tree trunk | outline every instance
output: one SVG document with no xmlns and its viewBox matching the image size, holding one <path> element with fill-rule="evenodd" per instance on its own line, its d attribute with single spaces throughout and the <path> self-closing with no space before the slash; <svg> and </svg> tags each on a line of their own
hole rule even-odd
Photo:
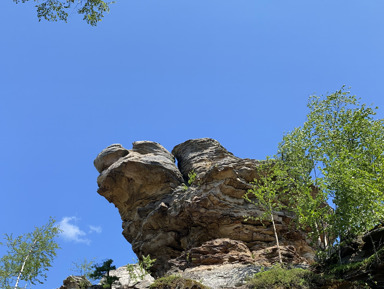
<svg viewBox="0 0 384 289">
<path fill-rule="evenodd" d="M 271 218 L 273 226 L 275 236 L 276 240 L 277 247 L 279 259 L 279 263 L 282 264 L 283 262 L 282 263 L 282 258 L 280 248 L 278 237 L 275 224 L 272 212 L 271 214 Z"/>
<path fill-rule="evenodd" d="M 323 233 L 320 232 L 319 225 L 316 221 L 315 224 L 316 233 L 318 237 L 318 246 L 324 251 L 326 251 L 328 248 L 328 244 L 326 232 L 323 229 Z M 324 225 L 321 226 L 324 227 Z"/>
<path fill-rule="evenodd" d="M 18 284 L 20 280 L 22 274 L 24 270 L 25 266 L 26 263 L 29 258 L 29 257 L 33 251 L 35 245 L 36 245 L 38 238 L 36 238 L 27 255 L 24 260 L 21 268 L 18 275 L 14 289 L 17 289 L 18 288 Z"/>
<path fill-rule="evenodd" d="M 377 250 L 373 239 L 371 234 L 369 234 L 370 238 L 374 251 L 374 253 L 378 263 L 382 262 L 381 261 L 377 252 Z"/>
</svg>

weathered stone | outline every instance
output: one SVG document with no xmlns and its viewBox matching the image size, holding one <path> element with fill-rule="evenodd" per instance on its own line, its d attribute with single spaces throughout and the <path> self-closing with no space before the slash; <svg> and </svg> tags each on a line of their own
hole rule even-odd
<svg viewBox="0 0 384 289">
<path fill-rule="evenodd" d="M 196 267 L 192 268 L 188 268 L 182 272 L 179 273 L 182 277 L 200 281 L 203 284 L 213 289 L 234 289 L 232 288 L 242 289 L 249 288 L 245 285 L 247 279 L 260 271 L 265 268 L 261 266 L 248 264 L 248 265 L 236 263 L 236 264 L 208 265 L 203 265 Z"/>
<path fill-rule="evenodd" d="M 121 266 L 123 267 L 120 267 L 115 270 L 111 270 L 110 273 L 111 276 L 116 276 L 120 279 L 112 285 L 112 289 L 126 289 L 130 288 L 135 289 L 140 289 L 149 288 L 149 286 L 154 280 L 154 278 L 148 274 L 145 274 L 145 275 L 142 279 L 138 278 L 135 279 L 128 271 L 126 266 Z M 136 276 L 140 276 L 142 273 L 139 268 L 139 265 L 136 264 L 132 273 L 136 274 Z"/>
<path fill-rule="evenodd" d="M 156 289 L 211 289 L 200 282 L 189 278 L 185 278 L 179 275 L 174 275 L 172 276 L 166 276 L 162 278 L 157 279 L 152 285 L 151 283 L 151 288 Z"/>
<path fill-rule="evenodd" d="M 132 219 L 132 208 L 151 208 L 147 205 L 169 194 L 184 181 L 175 164 L 173 156 L 160 145 L 155 142 L 134 142 L 132 150 L 126 152 L 123 157 L 121 151 L 124 150 L 121 146 L 117 155 L 113 152 L 109 154 L 109 147 L 96 158 L 99 168 L 104 168 L 98 178 L 99 189 L 98 192 L 105 197 L 108 201 L 113 202 L 119 211 L 124 222 Z M 116 160 L 113 164 L 109 164 L 112 159 Z"/>
<path fill-rule="evenodd" d="M 236 263 L 247 264 L 253 264 L 255 261 L 250 250 L 243 242 L 226 238 L 221 239 L 217 239 L 206 242 L 199 247 L 195 247 L 183 252 L 178 258 L 170 260 L 169 262 L 172 268 L 171 270 L 184 270 L 188 268 L 204 265 L 209 265 L 232 264 Z"/>
<path fill-rule="evenodd" d="M 277 246 L 274 246 L 255 251 L 252 251 L 252 256 L 254 257 L 255 263 L 261 266 L 270 267 L 274 264 L 279 263 L 278 250 Z M 297 253 L 295 247 L 291 245 L 286 246 L 280 246 L 280 250 L 283 263 L 287 264 L 296 265 L 308 265 L 308 261 Z"/>
<path fill-rule="evenodd" d="M 172 150 L 172 154 L 177 158 L 180 171 L 187 180 L 188 176 L 188 173 L 193 171 L 199 176 L 204 175 L 213 164 L 217 164 L 224 161 L 231 162 L 235 161 L 240 159 L 235 157 L 223 147 L 222 147 L 218 141 L 208 138 L 199 139 L 189 140 L 183 143 L 178 145 Z"/>
<path fill-rule="evenodd" d="M 141 278 L 134 278 L 128 271 L 126 266 L 123 266 L 109 272 L 110 276 L 116 276 L 120 279 L 112 284 L 112 289 L 148 289 L 151 283 L 153 283 L 154 279 L 150 274 L 146 274 Z M 58 289 L 85 289 L 83 288 L 92 289 L 101 289 L 105 288 L 101 285 L 102 281 L 98 285 L 93 285 L 83 276 L 75 276 L 71 275 L 64 280 L 62 286 Z M 141 277 L 142 273 L 139 268 L 139 264 L 135 264 L 133 273 Z"/>
<path fill-rule="evenodd" d="M 87 278 L 83 276 L 78 276 L 70 275 L 72 276 L 68 276 L 63 282 L 63 285 L 58 289 L 81 289 L 91 287 L 92 284 L 91 284 L 89 280 L 85 279 Z M 84 287 L 84 286 L 88 286 L 89 287 Z"/>
<path fill-rule="evenodd" d="M 114 144 L 109 146 L 101 152 L 95 160 L 94 165 L 100 174 L 103 171 L 122 157 L 126 156 L 128 154 L 128 150 L 124 149 L 120 144 Z"/>
<path fill-rule="evenodd" d="M 123 222 L 123 235 L 132 245 L 133 251 L 140 257 L 149 255 L 157 260 L 153 268 L 154 276 L 162 276 L 170 267 L 169 260 L 179 258 L 185 251 L 200 247 L 203 243 L 217 239 L 227 238 L 240 242 L 251 251 L 261 250 L 276 245 L 271 224 L 267 222 L 263 224 L 256 221 L 245 221 L 244 216 L 257 216 L 261 213 L 260 209 L 244 200 L 243 195 L 252 187 L 249 183 L 257 177 L 255 167 L 260 163 L 256 160 L 236 158 L 216 141 L 211 139 L 198 139 L 184 142 L 173 149 L 179 169 L 176 167 L 173 155 L 156 142 L 134 142 L 133 149 L 123 156 L 115 157 L 116 161 L 111 164 L 99 165 L 103 169 L 98 179 L 99 188 L 98 192 L 118 208 Z M 289 226 L 293 216 L 288 212 L 283 211 L 273 214 L 281 244 L 285 246 L 293 246 L 297 255 L 311 260 L 315 254 L 307 242 L 304 233 Z M 196 172 L 196 180 L 188 187 L 186 186 L 189 172 Z M 209 259 L 202 258 L 201 263 Z M 99 154 L 98 159 L 104 159 Z M 105 155 L 104 151 L 100 154 Z"/>
</svg>

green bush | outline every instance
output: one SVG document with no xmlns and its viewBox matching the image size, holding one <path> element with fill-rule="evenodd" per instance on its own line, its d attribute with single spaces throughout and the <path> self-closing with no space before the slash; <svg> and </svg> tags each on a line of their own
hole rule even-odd
<svg viewBox="0 0 384 289">
<path fill-rule="evenodd" d="M 317 276 L 311 271 L 298 268 L 288 269 L 290 268 L 285 268 L 280 265 L 274 265 L 271 269 L 257 273 L 248 281 L 248 285 L 250 288 L 265 289 L 284 289 L 295 288 L 299 289 L 316 288 L 319 283 L 321 283 L 320 277 Z"/>
<path fill-rule="evenodd" d="M 150 255 L 148 254 L 147 256 L 143 255 L 141 261 L 139 261 L 135 264 L 128 264 L 126 267 L 127 270 L 129 275 L 129 283 L 132 279 L 132 281 L 137 282 L 144 279 L 144 277 L 148 274 L 150 274 L 149 271 L 153 265 L 154 262 L 155 264 L 156 259 L 151 259 Z"/>
<path fill-rule="evenodd" d="M 185 191 L 187 191 L 189 187 L 190 186 L 195 182 L 197 175 L 194 171 L 195 170 L 193 170 L 188 173 L 188 182 L 187 180 L 188 185 L 184 183 L 182 184 L 184 192 Z M 197 185 L 199 185 L 198 183 Z"/>
<path fill-rule="evenodd" d="M 192 184 L 196 179 L 197 175 L 193 169 L 192 172 L 191 170 L 188 174 L 188 184 L 191 185 L 192 185 Z"/>
<path fill-rule="evenodd" d="M 163 277 L 156 280 L 155 281 L 155 282 L 150 285 L 150 289 L 208 289 L 210 288 L 206 286 L 197 281 L 189 279 L 174 275 L 170 275 L 170 276 Z"/>
</svg>

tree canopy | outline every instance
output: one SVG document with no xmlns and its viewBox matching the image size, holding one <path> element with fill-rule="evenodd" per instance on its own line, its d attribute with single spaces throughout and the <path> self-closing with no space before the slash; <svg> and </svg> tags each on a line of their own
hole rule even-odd
<svg viewBox="0 0 384 289">
<path fill-rule="evenodd" d="M 6 254 L 0 260 L 0 288 L 4 289 L 19 288 L 19 283 L 24 280 L 25 283 L 25 288 L 29 283 L 34 284 L 38 283 L 42 284 L 47 277 L 45 273 L 51 265 L 54 258 L 59 247 L 57 243 L 54 239 L 60 233 L 60 229 L 55 224 L 55 220 L 51 218 L 47 224 L 41 227 L 36 227 L 33 232 L 22 235 L 15 238 L 11 235 L 5 235 L 6 245 L 8 249 Z"/>
<path fill-rule="evenodd" d="M 116 268 L 116 266 L 112 265 L 113 261 L 112 259 L 107 259 L 109 260 L 104 261 L 102 265 L 94 265 L 94 271 L 93 273 L 89 275 L 92 279 L 97 279 L 95 280 L 101 279 L 101 283 L 104 289 L 105 288 L 112 288 L 112 284 L 120 279 L 116 276 L 111 276 L 109 271 L 117 269 Z"/>
<path fill-rule="evenodd" d="M 285 135 L 279 146 L 277 158 L 284 163 L 288 172 L 295 180 L 296 185 L 306 189 L 314 185 L 317 189 L 317 195 L 312 194 L 309 190 L 301 190 L 305 193 L 296 194 L 297 211 L 299 219 L 305 224 L 322 232 L 345 239 L 349 236 L 363 233 L 372 228 L 384 219 L 384 121 L 375 119 L 376 109 L 360 103 L 359 99 L 343 89 L 323 98 L 312 96 L 309 100 L 308 106 L 310 110 L 304 125 Z M 333 210 L 320 205 L 326 201 L 331 202 Z"/>
<path fill-rule="evenodd" d="M 270 220 L 273 224 L 273 212 L 282 209 L 293 211 L 299 226 L 306 230 L 310 228 L 310 234 L 318 243 L 319 252 L 330 252 L 328 249 L 337 243 L 368 231 L 384 220 L 384 121 L 375 118 L 377 108 L 373 108 L 361 103 L 357 97 L 351 94 L 343 88 L 325 97 L 311 96 L 308 103 L 309 112 L 303 125 L 284 135 L 277 152 L 273 159 L 261 164 L 257 167 L 258 177 L 254 180 L 252 189 L 247 192 L 245 199 L 263 209 L 265 213 L 257 218 L 265 219 L 270 215 Z M 278 246 L 278 237 L 275 229 L 276 242 Z M 288 194 L 289 198 L 284 197 Z"/>
<path fill-rule="evenodd" d="M 83 19 L 89 24 L 95 27 L 99 21 L 101 21 L 105 14 L 109 12 L 109 5 L 114 1 L 108 2 L 101 0 L 45 0 L 41 1 L 37 0 L 12 0 L 16 3 L 23 3 L 31 1 L 37 2 L 35 6 L 37 10 L 37 16 L 40 22 L 43 18 L 48 21 L 63 21 L 67 22 L 68 17 L 70 12 L 71 12 L 75 9 L 78 14 L 83 15 Z"/>
</svg>

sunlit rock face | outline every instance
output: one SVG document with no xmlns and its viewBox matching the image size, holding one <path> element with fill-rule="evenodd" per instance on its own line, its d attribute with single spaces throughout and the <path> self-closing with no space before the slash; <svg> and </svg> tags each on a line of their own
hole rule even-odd
<svg viewBox="0 0 384 289">
<path fill-rule="evenodd" d="M 261 213 L 260 209 L 244 200 L 243 195 L 252 187 L 249 183 L 257 177 L 255 169 L 259 162 L 251 159 L 243 159 L 236 157 L 212 138 L 189 140 L 176 146 L 171 153 L 158 143 L 147 141 L 134 142 L 132 149 L 128 150 L 117 144 L 107 147 L 96 158 L 95 165 L 100 174 L 98 178 L 98 193 L 114 204 L 118 209 L 122 220 L 123 234 L 139 258 L 145 254 L 157 259 L 153 269 L 154 276 L 160 276 L 180 261 L 184 267 L 191 263 L 195 268 L 200 264 L 184 262 L 179 258 L 186 258 L 186 251 L 199 252 L 201 260 L 215 259 L 213 246 L 218 243 L 218 248 L 224 247 L 221 241 L 212 241 L 218 239 L 233 240 L 223 242 L 232 248 L 237 248 L 234 254 L 239 257 L 225 259 L 225 263 L 243 263 L 258 262 L 257 257 L 264 261 L 268 254 L 263 254 L 265 248 L 276 246 L 272 226 L 267 223 L 262 224 L 255 221 L 245 221 L 243 217 L 249 215 L 256 216 Z M 290 212 L 276 212 L 274 216 L 281 244 L 294 255 L 294 259 L 303 262 L 313 259 L 314 252 L 307 242 L 304 233 L 291 227 L 292 219 Z M 191 171 L 197 176 L 191 185 L 188 185 L 188 175 Z M 202 249 L 206 243 L 210 250 Z M 276 255 L 270 254 L 271 261 Z M 224 254 L 219 249 L 217 254 Z M 210 255 L 204 257 L 205 252 Z"/>
</svg>

